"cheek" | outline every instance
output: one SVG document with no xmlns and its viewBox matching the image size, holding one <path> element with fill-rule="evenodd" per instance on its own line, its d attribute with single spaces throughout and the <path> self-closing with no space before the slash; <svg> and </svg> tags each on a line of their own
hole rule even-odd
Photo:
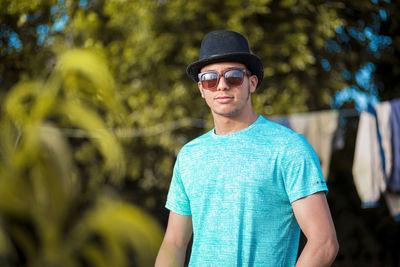
<svg viewBox="0 0 400 267">
<path fill-rule="evenodd" d="M 202 95 L 204 96 L 203 97 L 207 103 L 209 103 L 211 98 L 211 96 L 206 93 Z"/>
<path fill-rule="evenodd" d="M 208 92 L 205 92 L 203 98 L 208 106 L 210 107 L 213 106 L 214 102 L 213 104 L 213 97 L 209 94 L 206 93 Z"/>
</svg>

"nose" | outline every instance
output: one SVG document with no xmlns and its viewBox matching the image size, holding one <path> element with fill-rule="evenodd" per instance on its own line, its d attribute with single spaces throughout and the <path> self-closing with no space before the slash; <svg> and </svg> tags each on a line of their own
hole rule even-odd
<svg viewBox="0 0 400 267">
<path fill-rule="evenodd" d="M 217 87 L 217 91 L 221 91 L 228 90 L 230 86 L 229 85 L 223 76 L 224 75 L 220 75 L 219 83 L 218 83 Z"/>
</svg>

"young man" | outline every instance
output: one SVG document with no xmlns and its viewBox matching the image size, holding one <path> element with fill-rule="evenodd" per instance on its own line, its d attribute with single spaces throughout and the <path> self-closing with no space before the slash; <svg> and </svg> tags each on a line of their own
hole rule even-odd
<svg viewBox="0 0 400 267">
<path fill-rule="evenodd" d="M 250 53 L 247 41 L 241 34 L 231 31 L 214 31 L 205 36 L 201 45 L 199 61 L 190 64 L 187 69 L 188 75 L 197 82 L 202 96 L 211 110 L 215 126 L 213 130 L 186 144 L 181 150 L 176 161 L 166 206 L 170 211 L 167 230 L 156 261 L 156 267 L 175 266 L 183 266 L 188 243 L 193 232 L 193 243 L 189 266 L 311 266 L 330 266 L 339 250 L 334 227 L 325 195 L 327 188 L 320 167 L 318 157 L 304 137 L 283 126 L 273 123 L 254 113 L 251 102 L 251 96 L 263 79 L 263 66 L 261 60 L 255 55 Z M 300 228 L 308 241 L 297 260 Z"/>
</svg>

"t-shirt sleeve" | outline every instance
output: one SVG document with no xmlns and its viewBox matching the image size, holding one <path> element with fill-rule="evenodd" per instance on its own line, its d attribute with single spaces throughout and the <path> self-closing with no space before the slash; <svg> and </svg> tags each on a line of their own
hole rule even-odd
<svg viewBox="0 0 400 267">
<path fill-rule="evenodd" d="M 178 214 L 183 215 L 191 215 L 190 203 L 180 174 L 179 163 L 179 156 L 177 160 L 176 160 L 173 172 L 173 175 L 170 186 L 165 207 L 170 210 Z"/>
<path fill-rule="evenodd" d="M 296 200 L 315 193 L 323 191 L 327 192 L 328 190 L 325 180 L 322 173 L 319 158 L 314 150 L 302 134 L 295 134 L 290 138 L 283 155 L 283 166 L 282 170 L 285 187 L 288 196 L 291 204 Z"/>
</svg>

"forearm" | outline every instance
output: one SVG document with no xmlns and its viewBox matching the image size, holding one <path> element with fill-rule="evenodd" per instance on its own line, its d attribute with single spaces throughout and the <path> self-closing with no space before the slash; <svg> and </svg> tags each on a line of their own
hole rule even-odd
<svg viewBox="0 0 400 267">
<path fill-rule="evenodd" d="M 167 242 L 164 240 L 159 251 L 155 264 L 155 267 L 183 267 L 184 265 L 185 258 L 186 252 L 186 248 L 178 247 L 172 244 Z"/>
<path fill-rule="evenodd" d="M 301 267 L 305 266 L 310 267 L 318 267 L 331 266 L 337 254 L 338 250 L 338 245 L 336 239 L 334 240 L 330 240 L 323 243 L 317 242 L 308 241 L 305 246 L 300 255 L 296 264 L 296 267 Z"/>
<path fill-rule="evenodd" d="M 307 239 L 307 243 L 297 261 L 296 267 L 308 266 L 309 267 L 317 267 L 330 266 L 333 262 L 337 254 L 339 247 L 334 226 L 329 209 L 325 194 L 321 191 L 298 200 L 292 203 L 294 213 L 301 229 Z"/>
</svg>

